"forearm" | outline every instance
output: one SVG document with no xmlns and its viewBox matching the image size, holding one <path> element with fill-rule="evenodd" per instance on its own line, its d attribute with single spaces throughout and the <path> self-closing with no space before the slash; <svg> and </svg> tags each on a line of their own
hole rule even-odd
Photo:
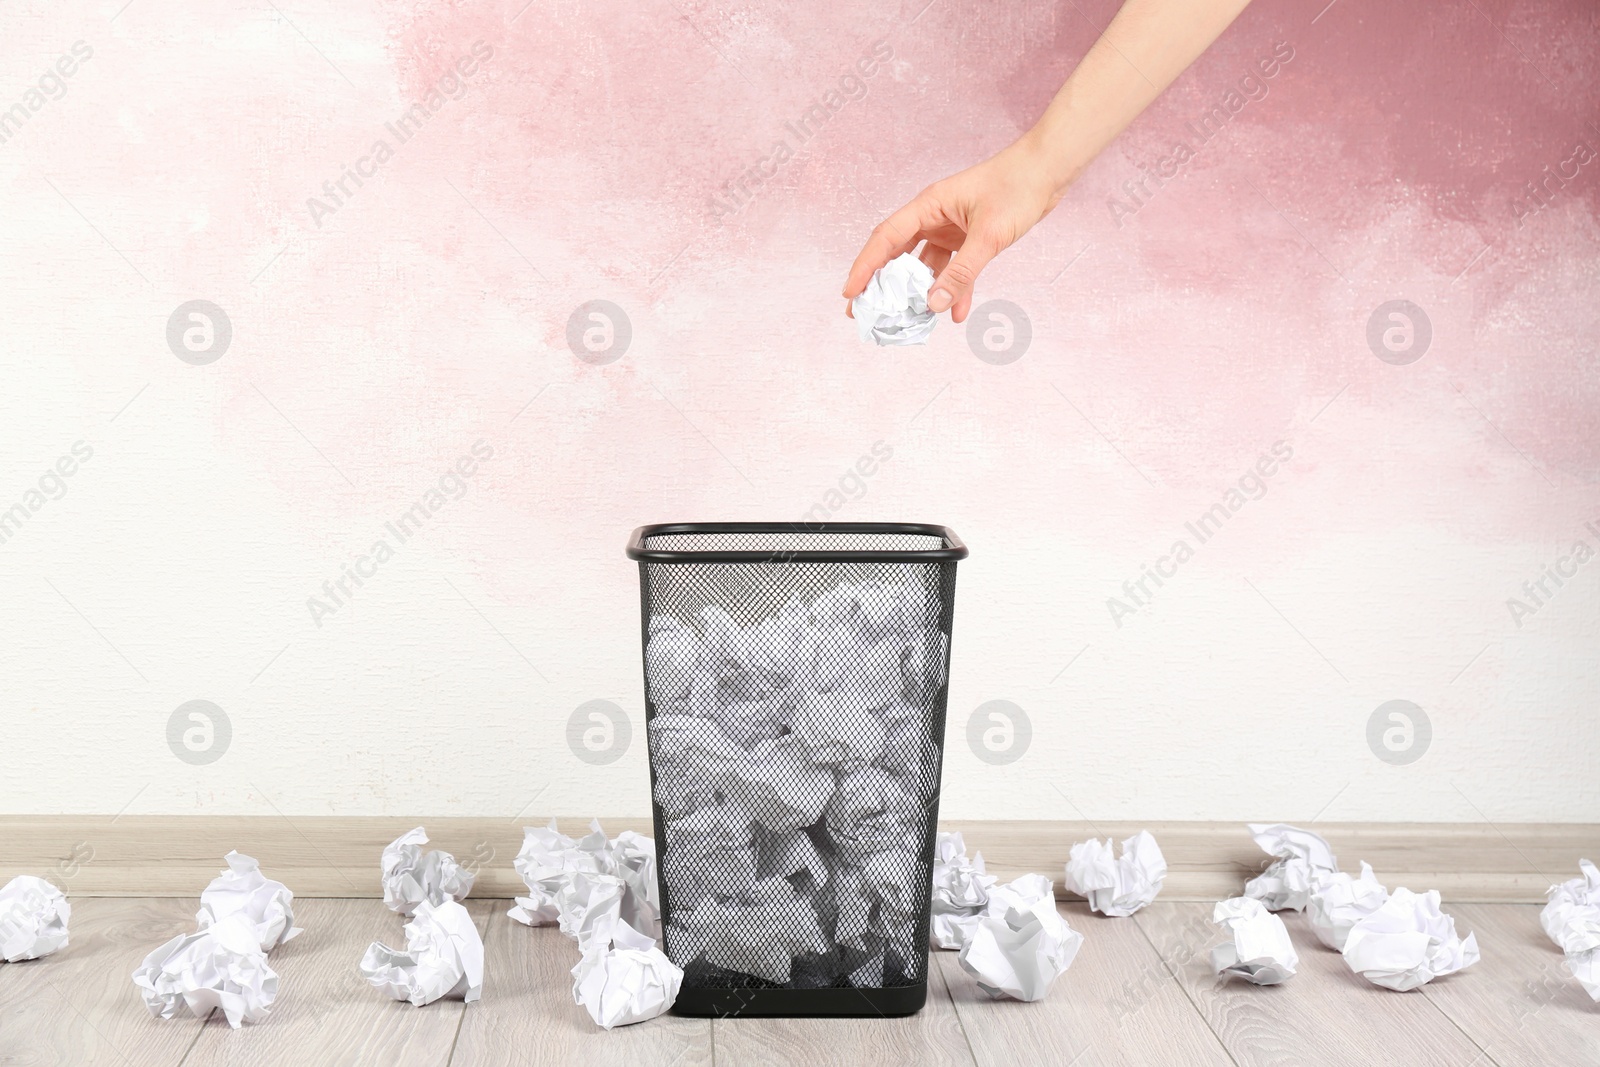
<svg viewBox="0 0 1600 1067">
<path fill-rule="evenodd" d="M 1222 33 L 1248 4 L 1250 0 L 1128 0 L 1099 39 L 1093 45 L 1036 124 L 1022 139 L 1037 157 L 1057 190 L 1064 190 L 1079 173 Z"/>
</svg>

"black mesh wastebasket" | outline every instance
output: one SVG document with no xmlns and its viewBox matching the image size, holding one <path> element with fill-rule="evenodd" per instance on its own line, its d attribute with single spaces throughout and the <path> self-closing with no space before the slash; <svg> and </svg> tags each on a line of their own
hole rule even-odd
<svg viewBox="0 0 1600 1067">
<path fill-rule="evenodd" d="M 647 723 L 665 953 L 686 972 L 675 1010 L 690 1015 L 905 1015 L 919 1010 L 926 998 L 931 867 L 936 835 L 956 566 L 967 548 L 944 526 L 875 523 L 708 523 L 646 526 L 634 531 L 626 553 L 640 565 Z"/>
</svg>

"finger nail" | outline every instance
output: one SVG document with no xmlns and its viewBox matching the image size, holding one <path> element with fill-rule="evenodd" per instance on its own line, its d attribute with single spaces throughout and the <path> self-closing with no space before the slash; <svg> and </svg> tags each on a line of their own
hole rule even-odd
<svg viewBox="0 0 1600 1067">
<path fill-rule="evenodd" d="M 929 310 L 935 313 L 940 313 L 948 309 L 953 302 L 953 298 L 949 292 L 941 288 L 936 288 L 931 293 L 927 301 Z"/>
</svg>

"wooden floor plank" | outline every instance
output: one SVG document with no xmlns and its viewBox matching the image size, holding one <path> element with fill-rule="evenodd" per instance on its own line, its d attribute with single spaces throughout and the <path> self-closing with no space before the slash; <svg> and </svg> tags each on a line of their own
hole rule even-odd
<svg viewBox="0 0 1600 1067">
<path fill-rule="evenodd" d="M 1483 959 L 1459 977 L 1428 984 L 1423 993 L 1486 1050 L 1490 1059 L 1501 1067 L 1545 1067 L 1556 1063 L 1571 1067 L 1600 1067 L 1600 1008 L 1564 968 L 1562 952 L 1547 938 L 1538 922 L 1539 907 L 1529 905 L 1446 905 L 1446 909 L 1456 917 L 1460 933 L 1475 932 Z"/>
<path fill-rule="evenodd" d="M 268 1020 L 232 1031 L 218 1014 L 207 1023 L 182 1067 L 352 1067 L 375 1064 L 443 1066 L 458 1032 L 464 1005 L 460 1000 L 443 1000 L 420 1008 L 393 1000 L 373 988 L 359 975 L 358 964 L 368 944 L 375 939 L 403 948 L 405 919 L 385 908 L 381 902 L 367 899 L 323 899 L 295 902 L 296 922 L 305 932 L 272 952 L 271 961 L 280 978 L 279 994 Z M 465 903 L 483 931 L 501 901 L 468 899 Z"/>
<path fill-rule="evenodd" d="M 1222 940 L 1221 931 L 1209 924 L 1210 905 L 1157 902 L 1134 917 L 1156 945 L 1162 946 L 1191 999 L 1240 1067 L 1344 1067 L 1354 1063 L 1403 1067 L 1461 1067 L 1489 1062 L 1480 1049 L 1421 993 L 1400 993 L 1373 986 L 1349 970 L 1341 955 L 1320 945 L 1299 913 L 1281 912 L 1300 957 L 1297 975 L 1281 986 L 1259 987 L 1237 980 L 1219 982 L 1209 966 L 1209 948 Z M 1469 972 L 1441 981 L 1471 983 L 1480 977 Z"/>
<path fill-rule="evenodd" d="M 498 901 L 486 944 L 486 971 L 483 998 L 466 1012 L 450 1067 L 532 1067 L 537 1064 L 576 1064 L 624 1067 L 695 1067 L 712 1063 L 710 1021 L 669 1016 L 606 1031 L 595 1025 L 584 1009 L 573 1002 L 571 968 L 578 962 L 577 944 L 553 927 L 528 928 L 504 916 L 511 901 Z"/>
<path fill-rule="evenodd" d="M 1076 1067 L 1160 1064 L 1225 1065 L 1231 1062 L 1215 1035 L 1207 1027 L 1138 926 L 1130 920 L 1096 916 L 1082 903 L 1062 904 L 1060 911 L 1086 938 L 1073 964 L 1044 1001 L 1029 1004 L 989 999 L 960 965 L 956 952 L 936 953 L 978 1064 L 984 1067 L 1028 1063 L 1072 1064 Z"/>
<path fill-rule="evenodd" d="M 1093 916 L 1075 902 L 1062 911 L 1087 938 L 1076 963 L 1043 1003 L 990 1002 L 951 953 L 933 953 L 928 1007 L 908 1019 L 692 1019 L 670 1016 L 607 1033 L 598 1029 L 569 997 L 576 947 L 553 929 L 528 930 L 504 918 L 505 900 L 469 900 L 487 940 L 485 999 L 470 1007 L 447 1001 L 419 1009 L 388 1000 L 361 981 L 355 966 L 370 939 L 403 943 L 402 920 L 371 899 L 297 901 L 297 918 L 307 932 L 272 954 L 283 985 L 268 1021 L 232 1032 L 222 1020 L 153 1019 L 139 998 L 130 973 L 149 950 L 193 925 L 193 899 L 86 899 L 74 902 L 71 945 L 53 958 L 0 966 L 0 1065 L 118 1065 L 126 1067 L 311 1067 L 364 1064 L 488 1067 L 575 1062 L 619 1065 L 871 1064 L 876 1067 L 1011 1063 L 1265 1065 L 1373 1064 L 1508 1067 L 1600 1067 L 1600 1010 L 1561 966 L 1561 955 L 1542 935 L 1534 906 L 1451 904 L 1462 933 L 1477 932 L 1484 957 L 1476 966 L 1407 995 L 1379 989 L 1351 974 L 1340 956 L 1318 945 L 1300 915 L 1282 912 L 1301 955 L 1300 973 L 1282 988 L 1215 982 L 1206 956 L 1219 937 L 1205 905 L 1160 901 L 1130 921 Z"/>
<path fill-rule="evenodd" d="M 937 961 L 930 961 L 928 1000 L 920 1013 L 906 1017 L 714 1019 L 716 1063 L 721 1067 L 749 1067 L 792 1064 L 801 1067 L 868 1064 L 874 1067 L 971 1067 L 974 1062 Z"/>
<path fill-rule="evenodd" d="M 197 901 L 173 899 L 73 899 L 69 945 L 46 959 L 0 965 L 0 1063 L 13 1067 L 41 1065 L 117 1065 L 121 1067 L 176 1067 L 200 1031 L 201 1021 L 188 1017 L 164 1021 L 149 1014 L 130 976 L 150 950 L 193 927 Z"/>
</svg>

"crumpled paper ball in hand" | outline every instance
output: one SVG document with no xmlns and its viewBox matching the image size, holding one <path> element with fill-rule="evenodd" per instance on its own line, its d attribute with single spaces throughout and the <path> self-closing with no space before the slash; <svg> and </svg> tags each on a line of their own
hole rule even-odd
<svg viewBox="0 0 1600 1067">
<path fill-rule="evenodd" d="M 1092 910 L 1113 917 L 1129 916 L 1154 901 L 1162 887 L 1167 868 L 1165 859 L 1153 836 L 1147 831 L 1141 831 L 1122 842 L 1121 859 L 1113 859 L 1111 840 L 1092 839 L 1072 846 L 1065 870 L 1065 885 L 1068 890 L 1086 897 Z"/>
<path fill-rule="evenodd" d="M 1072 929 L 1057 910 L 1053 897 L 1044 897 L 1029 905 L 1011 904 L 998 914 L 989 914 L 980 919 L 959 957 L 960 965 L 977 979 L 980 988 L 993 999 L 1008 998 L 1031 1002 L 1043 999 L 1056 979 L 1070 967 L 1083 941 L 1083 935 Z"/>
<path fill-rule="evenodd" d="M 230 1027 L 237 1028 L 244 1022 L 256 1023 L 266 1018 L 277 995 L 278 979 L 261 948 L 256 925 L 245 915 L 237 912 L 196 933 L 178 936 L 150 953 L 132 975 L 147 1008 L 159 1018 L 172 1019 L 182 1007 L 201 1019 L 220 1007 Z"/>
<path fill-rule="evenodd" d="M 13 963 L 43 957 L 67 946 L 71 906 L 61 891 L 46 879 L 21 874 L 8 882 L 0 891 L 0 960 Z"/>
<path fill-rule="evenodd" d="M 1247 824 L 1256 844 L 1278 860 L 1245 885 L 1244 895 L 1262 901 L 1269 910 L 1303 910 L 1308 903 L 1311 890 L 1319 879 L 1337 873 L 1338 865 L 1329 845 L 1320 835 L 1285 824 Z"/>
<path fill-rule="evenodd" d="M 1218 902 L 1214 907 L 1213 922 L 1226 928 L 1232 938 L 1211 950 L 1211 963 L 1214 974 L 1225 977 L 1238 977 L 1257 985 L 1281 984 L 1296 973 L 1298 957 L 1283 921 L 1269 912 L 1260 900 L 1249 897 L 1237 897 Z"/>
<path fill-rule="evenodd" d="M 1342 951 L 1350 931 L 1358 921 L 1379 908 L 1388 898 L 1387 889 L 1377 881 L 1369 864 L 1363 861 L 1359 878 L 1341 872 L 1319 879 L 1311 893 L 1305 914 L 1314 933 L 1323 944 L 1336 951 Z"/>
<path fill-rule="evenodd" d="M 259 862 L 252 857 L 231 851 L 224 857 L 229 868 L 212 881 L 201 894 L 201 907 L 196 916 L 198 927 L 203 930 L 233 915 L 242 915 L 255 929 L 261 951 L 266 952 L 302 933 L 302 929 L 293 926 L 292 892 L 283 883 L 268 879 L 260 872 Z"/>
<path fill-rule="evenodd" d="M 635 930 L 625 922 L 619 920 L 604 943 L 593 943 L 572 970 L 574 1002 L 585 1008 L 596 1023 L 606 1030 L 655 1018 L 671 1008 L 681 987 L 683 972 L 660 951 L 654 938 Z"/>
<path fill-rule="evenodd" d="M 1440 894 L 1435 889 L 1418 895 L 1403 887 L 1396 889 L 1385 903 L 1352 927 L 1342 952 L 1350 968 L 1374 984 L 1399 991 L 1413 990 L 1438 977 L 1453 973 L 1479 961 L 1479 951 L 1473 933 L 1464 939 L 1457 937 L 1453 918 L 1440 912 Z"/>
<path fill-rule="evenodd" d="M 864 291 L 853 299 L 852 311 L 861 341 L 871 341 L 881 346 L 900 346 L 926 343 L 936 320 L 935 314 L 928 309 L 927 297 L 935 278 L 931 269 L 912 253 L 903 253 L 875 272 Z"/>
<path fill-rule="evenodd" d="M 483 988 L 484 946 L 474 921 L 464 906 L 450 899 L 436 905 L 423 900 L 416 907 L 413 919 L 405 927 L 407 949 L 395 950 L 380 942 L 371 943 L 359 964 L 360 973 L 371 985 L 395 999 L 422 1006 L 446 997 L 461 997 L 466 1003 L 479 1000 Z"/>
<path fill-rule="evenodd" d="M 990 891 L 999 879 L 986 873 L 981 851 L 969 860 L 960 832 L 938 832 L 936 842 L 935 859 L 932 877 L 931 940 L 938 949 L 959 950 L 970 937 L 990 898 Z"/>
<path fill-rule="evenodd" d="M 421 851 L 428 839 L 424 828 L 419 826 L 384 847 L 382 858 L 382 876 L 385 904 L 393 911 L 409 917 L 423 901 L 436 905 L 448 900 L 458 901 L 467 897 L 475 879 L 473 873 L 459 866 L 451 854 L 438 850 Z"/>
</svg>

